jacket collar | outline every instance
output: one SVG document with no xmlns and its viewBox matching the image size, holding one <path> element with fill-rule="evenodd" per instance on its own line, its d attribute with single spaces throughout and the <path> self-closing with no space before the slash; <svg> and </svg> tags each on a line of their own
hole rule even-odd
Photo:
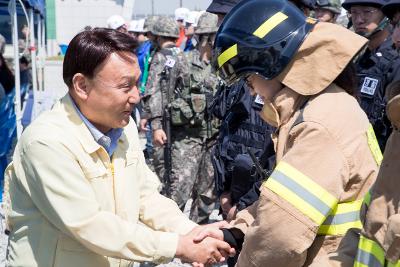
<svg viewBox="0 0 400 267">
<path fill-rule="evenodd" d="M 67 93 L 60 101 L 61 107 L 66 113 L 69 120 L 74 126 L 74 133 L 81 143 L 86 152 L 90 154 L 100 149 L 101 146 L 97 143 L 93 136 L 77 112 L 73 105 L 74 105 L 72 101 L 71 96 Z"/>
<path fill-rule="evenodd" d="M 272 103 L 279 115 L 280 121 L 278 128 L 286 124 L 296 111 L 302 105 L 307 101 L 308 97 L 300 95 L 288 87 L 285 87 L 277 93 L 273 98 Z"/>
</svg>

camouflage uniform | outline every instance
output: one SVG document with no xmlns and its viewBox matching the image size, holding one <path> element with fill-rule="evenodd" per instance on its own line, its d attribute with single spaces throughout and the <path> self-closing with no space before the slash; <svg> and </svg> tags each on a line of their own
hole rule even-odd
<svg viewBox="0 0 400 267">
<path fill-rule="evenodd" d="M 162 117 L 167 97 L 161 90 L 161 76 L 167 62 L 175 62 L 171 70 L 168 83 L 173 89 L 173 97 L 170 96 L 171 126 L 172 160 L 171 187 L 171 197 L 182 210 L 193 192 L 194 200 L 190 215 L 196 222 L 206 222 L 215 202 L 212 177 L 213 173 L 209 152 L 210 142 L 206 137 L 212 135 L 210 124 L 205 121 L 207 106 L 206 96 L 211 97 L 217 81 L 215 76 L 211 74 L 211 65 L 200 60 L 199 50 L 194 50 L 189 54 L 185 55 L 177 48 L 172 45 L 160 50 L 155 54 L 150 67 L 149 76 L 146 92 L 149 96 L 148 105 L 153 130 L 162 129 Z M 155 148 L 153 164 L 159 177 L 164 177 L 163 148 Z M 161 19 L 157 24 L 164 29 L 168 28 Z M 155 27 L 153 34 L 160 34 Z M 180 86 L 175 85 L 179 81 Z M 204 180 L 205 182 L 197 183 Z"/>
<path fill-rule="evenodd" d="M 190 86 L 192 94 L 201 94 L 205 95 L 205 100 L 206 107 L 203 111 L 202 105 L 192 105 L 200 109 L 194 111 L 203 112 L 202 124 L 199 133 L 201 142 L 201 154 L 197 173 L 193 180 L 193 184 L 187 183 L 187 188 L 191 191 L 193 202 L 190 211 L 190 218 L 197 223 L 207 223 L 210 214 L 214 208 L 217 198 L 215 190 L 214 173 L 211 158 L 211 152 L 214 146 L 219 122 L 212 118 L 208 108 L 216 91 L 218 80 L 216 76 L 212 73 L 212 69 L 210 63 L 201 59 L 200 51 L 196 48 L 186 54 L 190 67 Z M 217 23 L 218 19 L 216 15 L 206 12 L 200 16 L 195 33 L 200 41 L 203 40 L 202 36 L 206 37 L 208 41 L 213 41 L 211 35 L 217 31 Z"/>
<path fill-rule="evenodd" d="M 192 195 L 193 201 L 190 212 L 190 218 L 197 223 L 207 223 L 210 214 L 214 208 L 217 197 L 215 191 L 214 173 L 211 158 L 211 152 L 215 143 L 215 140 L 218 126 L 218 121 L 212 118 L 207 108 L 211 103 L 213 95 L 215 94 L 218 83 L 218 79 L 212 72 L 211 65 L 207 62 L 200 60 L 200 52 L 196 49 L 189 52 L 187 56 L 191 68 L 190 75 L 190 87 L 192 92 L 204 94 L 206 97 L 206 108 L 201 112 L 204 112 L 205 116 L 202 121 L 202 125 L 198 128 L 199 140 L 201 143 L 201 151 L 198 169 L 197 173 L 193 180 L 187 182 L 185 189 L 187 188 Z"/>
</svg>

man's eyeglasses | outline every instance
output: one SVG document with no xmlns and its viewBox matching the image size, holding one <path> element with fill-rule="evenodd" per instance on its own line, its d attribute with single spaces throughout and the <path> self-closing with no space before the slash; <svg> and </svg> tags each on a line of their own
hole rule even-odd
<svg viewBox="0 0 400 267">
<path fill-rule="evenodd" d="M 349 13 L 351 17 L 356 18 L 354 17 L 359 17 L 367 19 L 371 18 L 375 12 L 376 13 L 378 10 L 379 9 L 374 9 L 356 10 L 351 10 L 351 8 Z"/>
</svg>

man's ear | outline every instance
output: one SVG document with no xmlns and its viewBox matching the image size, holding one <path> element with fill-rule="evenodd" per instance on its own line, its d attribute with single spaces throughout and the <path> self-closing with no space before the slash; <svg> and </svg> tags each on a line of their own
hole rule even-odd
<svg viewBox="0 0 400 267">
<path fill-rule="evenodd" d="M 72 80 L 73 90 L 78 97 L 82 100 L 86 100 L 89 94 L 90 89 L 88 85 L 88 81 L 86 77 L 81 73 L 77 73 L 73 76 Z"/>
</svg>

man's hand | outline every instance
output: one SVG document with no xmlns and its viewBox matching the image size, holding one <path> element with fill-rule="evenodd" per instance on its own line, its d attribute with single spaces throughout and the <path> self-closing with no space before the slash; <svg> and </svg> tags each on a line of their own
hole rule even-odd
<svg viewBox="0 0 400 267">
<path fill-rule="evenodd" d="M 228 256 L 233 256 L 235 253 L 235 249 L 231 248 L 227 243 L 223 241 L 223 236 L 221 228 L 229 228 L 230 226 L 226 221 L 223 221 L 196 227 L 190 232 L 184 236 L 181 236 L 178 245 L 176 257 L 180 258 L 185 262 L 195 262 L 199 264 L 211 264 L 219 262 L 224 262 Z M 220 231 L 222 235 L 218 235 Z"/>
<path fill-rule="evenodd" d="M 228 217 L 227 216 L 232 207 L 231 197 L 230 192 L 223 192 L 220 197 L 220 203 L 221 207 L 224 217 Z"/>
<path fill-rule="evenodd" d="M 157 146 L 161 146 L 165 144 L 166 141 L 167 143 L 167 138 L 165 133 L 162 129 L 158 129 L 153 131 L 153 141 Z"/>
<path fill-rule="evenodd" d="M 223 232 L 219 229 L 226 228 L 231 228 L 231 225 L 226 221 L 220 221 L 214 223 L 202 225 L 196 227 L 190 232 L 195 242 L 200 242 L 207 237 L 212 237 L 217 239 L 223 241 L 223 234 L 222 236 L 219 234 Z"/>
<path fill-rule="evenodd" d="M 192 236 L 188 235 L 180 236 L 176 253 L 176 257 L 181 259 L 184 262 L 192 262 L 206 264 L 211 264 L 224 262 L 228 256 L 235 254 L 235 250 L 226 242 L 209 237 L 207 237 L 198 243 L 194 242 Z"/>
<path fill-rule="evenodd" d="M 238 213 L 237 206 L 235 205 L 233 206 L 232 206 L 227 215 L 226 218 L 227 221 L 230 222 L 236 218 L 237 211 Z"/>
<path fill-rule="evenodd" d="M 140 131 L 145 132 L 149 130 L 146 126 L 148 121 L 147 119 L 141 119 L 139 124 L 140 126 Z"/>
</svg>

